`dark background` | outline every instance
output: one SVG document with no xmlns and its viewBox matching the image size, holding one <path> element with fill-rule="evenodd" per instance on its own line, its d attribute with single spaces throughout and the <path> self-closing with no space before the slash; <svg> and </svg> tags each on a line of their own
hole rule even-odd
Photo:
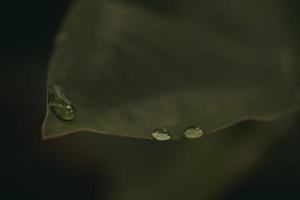
<svg viewBox="0 0 300 200">
<path fill-rule="evenodd" d="M 100 199 L 106 199 L 113 185 L 111 175 L 105 170 L 97 170 L 92 167 L 73 165 L 62 160 L 53 149 L 64 145 L 71 136 L 48 141 L 42 141 L 40 132 L 45 106 L 45 90 L 47 70 L 47 66 L 53 47 L 52 42 L 60 21 L 70 1 L 66 0 L 52 0 L 30 1 L 9 1 L 0 5 L 0 65 L 1 69 L 0 76 L 0 110 L 1 138 L 0 153 L 1 157 L 0 166 L 0 199 Z M 300 199 L 300 158 L 298 154 L 300 141 L 299 127 L 293 127 L 278 144 L 273 145 L 268 157 L 250 174 L 239 184 L 232 188 L 222 199 Z M 74 158 L 80 158 L 78 152 L 74 152 Z M 295 23 L 295 29 L 299 30 L 299 26 Z"/>
</svg>

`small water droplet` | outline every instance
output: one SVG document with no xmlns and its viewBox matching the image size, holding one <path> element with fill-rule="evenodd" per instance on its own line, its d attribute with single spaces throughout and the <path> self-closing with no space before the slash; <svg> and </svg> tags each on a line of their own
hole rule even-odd
<svg viewBox="0 0 300 200">
<path fill-rule="evenodd" d="M 51 86 L 49 86 L 48 91 L 48 104 L 49 106 L 57 116 L 58 117 L 63 120 L 69 121 L 75 119 L 76 116 L 74 107 L 68 99 L 64 90 L 61 86 L 55 85 Z"/>
<path fill-rule="evenodd" d="M 185 138 L 192 139 L 194 139 L 202 137 L 204 134 L 204 133 L 200 128 L 196 127 L 192 127 L 187 129 L 186 129 L 184 133 Z"/>
<path fill-rule="evenodd" d="M 169 132 L 165 129 L 156 129 L 156 130 L 152 132 L 152 137 L 157 140 L 162 141 L 166 141 L 171 139 L 171 136 Z"/>
</svg>

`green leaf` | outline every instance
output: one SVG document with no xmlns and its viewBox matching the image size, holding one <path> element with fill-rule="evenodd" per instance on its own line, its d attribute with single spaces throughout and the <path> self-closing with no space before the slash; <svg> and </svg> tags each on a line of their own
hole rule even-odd
<svg viewBox="0 0 300 200">
<path fill-rule="evenodd" d="M 75 132 L 88 131 L 112 135 L 151 139 L 153 130 L 165 128 L 170 134 L 172 139 L 181 139 L 185 130 L 190 127 L 199 127 L 206 135 L 245 120 L 270 120 L 298 109 L 300 101 L 299 86 L 299 68 L 297 38 L 289 24 L 287 13 L 282 7 L 286 1 L 246 1 L 249 11 L 237 1 L 216 6 L 196 1 L 179 1 L 166 11 L 126 2 L 121 2 L 90 0 L 78 0 L 72 8 L 56 38 L 56 46 L 49 70 L 48 86 L 58 86 L 64 89 L 67 97 L 76 112 L 75 120 L 64 121 L 48 108 L 43 127 L 43 138 L 52 138 Z"/>
</svg>

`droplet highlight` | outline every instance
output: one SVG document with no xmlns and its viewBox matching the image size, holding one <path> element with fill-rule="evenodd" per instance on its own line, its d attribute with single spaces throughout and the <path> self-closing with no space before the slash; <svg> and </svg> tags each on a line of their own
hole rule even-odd
<svg viewBox="0 0 300 200">
<path fill-rule="evenodd" d="M 194 139 L 202 137 L 204 134 L 204 133 L 200 128 L 196 127 L 192 127 L 187 129 L 186 129 L 184 133 L 184 137 L 188 139 Z"/>
<path fill-rule="evenodd" d="M 160 141 L 166 141 L 171 139 L 171 137 L 170 132 L 166 129 L 156 129 L 156 130 L 152 132 L 152 137 L 157 140 Z"/>
<path fill-rule="evenodd" d="M 64 90 L 61 86 L 55 85 L 53 85 L 48 87 L 48 105 L 51 110 L 55 113 L 57 117 L 61 119 L 66 121 L 70 121 L 76 118 L 76 115 L 75 110 L 73 106 L 67 97 L 67 96 Z"/>
</svg>

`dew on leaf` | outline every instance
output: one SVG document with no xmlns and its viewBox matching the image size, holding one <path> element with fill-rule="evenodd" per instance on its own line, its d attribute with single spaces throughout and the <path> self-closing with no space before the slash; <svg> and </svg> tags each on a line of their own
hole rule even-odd
<svg viewBox="0 0 300 200">
<path fill-rule="evenodd" d="M 164 129 L 157 129 L 152 132 L 152 137 L 157 140 L 162 141 L 166 141 L 171 139 L 171 136 L 168 130 Z"/>
<path fill-rule="evenodd" d="M 49 86 L 48 91 L 48 104 L 50 109 L 55 113 L 57 117 L 63 120 L 70 121 L 74 119 L 75 119 L 76 116 L 74 107 L 68 99 L 64 90 L 61 86 L 55 85 L 51 85 L 53 86 Z"/>
<path fill-rule="evenodd" d="M 192 127 L 187 129 L 186 129 L 184 133 L 184 137 L 188 139 L 194 139 L 202 137 L 204 134 L 204 133 L 200 128 L 196 127 Z"/>
</svg>

